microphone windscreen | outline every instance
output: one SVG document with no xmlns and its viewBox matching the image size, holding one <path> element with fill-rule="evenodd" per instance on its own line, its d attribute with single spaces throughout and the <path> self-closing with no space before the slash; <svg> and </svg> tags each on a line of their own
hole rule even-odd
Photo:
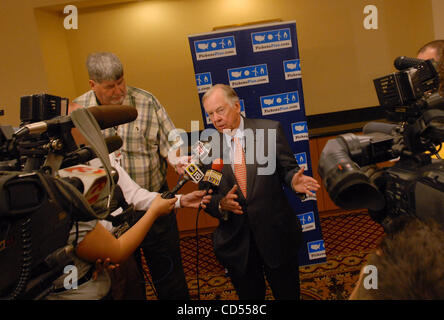
<svg viewBox="0 0 444 320">
<path fill-rule="evenodd" d="M 123 144 L 123 141 L 120 136 L 116 135 L 112 136 L 105 138 L 105 142 L 108 149 L 108 152 L 111 153 L 121 148 Z"/>
<path fill-rule="evenodd" d="M 98 123 L 101 129 L 104 129 L 116 126 L 133 121 L 137 118 L 138 114 L 137 110 L 135 107 L 124 105 L 103 105 L 99 106 L 93 106 L 88 109 L 92 114 Z"/>
<path fill-rule="evenodd" d="M 221 172 L 223 168 L 223 160 L 219 158 L 219 159 L 214 160 L 212 164 L 212 169 L 216 171 Z"/>
<path fill-rule="evenodd" d="M 419 65 L 425 61 L 421 59 L 407 57 L 403 56 L 399 56 L 401 57 L 396 58 L 394 62 L 394 65 L 397 70 L 403 70 L 408 68 L 415 67 Z"/>
<path fill-rule="evenodd" d="M 363 128 L 363 132 L 364 134 L 377 133 L 382 133 L 390 135 L 392 134 L 394 129 L 398 127 L 398 125 L 394 124 L 379 122 L 368 122 Z"/>
</svg>

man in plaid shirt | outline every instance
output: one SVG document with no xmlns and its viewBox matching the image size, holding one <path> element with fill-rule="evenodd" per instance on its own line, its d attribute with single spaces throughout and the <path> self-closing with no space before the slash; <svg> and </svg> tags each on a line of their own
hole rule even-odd
<svg viewBox="0 0 444 320">
<path fill-rule="evenodd" d="M 92 90 L 73 100 L 76 104 L 86 107 L 101 105 L 129 105 L 137 108 L 138 116 L 135 121 L 103 130 L 104 136 L 118 135 L 123 139 L 123 144 L 117 156 L 120 160 L 121 165 L 136 183 L 148 190 L 160 193 L 169 189 L 166 181 L 167 163 L 168 155 L 176 155 L 173 151 L 182 143 L 181 139 L 169 142 L 168 135 L 175 128 L 166 111 L 155 97 L 150 93 L 144 90 L 126 85 L 123 73 L 123 67 L 118 57 L 112 53 L 105 52 L 89 54 L 86 63 L 90 79 L 89 83 Z M 189 296 L 180 254 L 179 236 L 175 214 L 173 212 L 156 220 L 141 246 L 152 276 L 159 299 L 189 299 Z M 178 173 L 183 173 L 183 164 L 173 165 Z"/>
</svg>

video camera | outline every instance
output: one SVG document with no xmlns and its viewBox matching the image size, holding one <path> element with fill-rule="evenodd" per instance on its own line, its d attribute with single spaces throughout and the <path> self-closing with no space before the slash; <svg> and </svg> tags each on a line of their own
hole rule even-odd
<svg viewBox="0 0 444 320">
<path fill-rule="evenodd" d="M 132 121 L 137 118 L 137 109 L 127 106 L 106 106 L 82 108 L 67 115 L 68 99 L 45 94 L 21 97 L 20 126 L 17 131 L 10 126 L 0 126 L 0 263 L 2 271 L 0 278 L 0 299 L 41 299 L 48 293 L 53 281 L 61 275 L 65 266 L 71 263 L 74 246 L 67 245 L 70 230 L 77 221 L 89 221 L 95 219 L 105 219 L 113 209 L 111 205 L 115 182 L 110 167 L 108 154 L 121 147 L 122 141 L 119 136 L 104 140 L 101 133 L 102 129 Z M 78 128 L 93 146 L 78 148 L 71 133 L 73 127 Z M 96 169 L 91 172 L 88 167 L 81 164 L 99 156 L 106 169 Z"/>
<path fill-rule="evenodd" d="M 328 141 L 321 154 L 318 171 L 329 194 L 334 203 L 343 209 L 368 209 L 372 218 L 383 226 L 387 233 L 393 232 L 401 226 L 400 221 L 408 217 L 417 217 L 421 219 L 433 219 L 444 225 L 444 216 L 442 212 L 444 205 L 444 164 L 442 160 L 431 159 L 438 152 L 444 139 L 444 98 L 439 95 L 440 78 L 435 63 L 431 60 L 424 60 L 402 57 L 395 59 L 395 67 L 400 71 L 373 80 L 379 102 L 386 112 L 386 119 L 399 123 L 385 123 L 371 122 L 364 126 L 362 135 L 347 133 Z M 392 167 L 379 168 L 374 164 L 391 160 Z"/>
</svg>

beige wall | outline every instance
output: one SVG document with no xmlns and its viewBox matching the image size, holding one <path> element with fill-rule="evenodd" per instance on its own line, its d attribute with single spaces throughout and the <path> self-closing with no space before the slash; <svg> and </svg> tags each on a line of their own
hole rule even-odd
<svg viewBox="0 0 444 320">
<path fill-rule="evenodd" d="M 0 92 L 0 105 L 4 107 L 7 115 L 0 119 L 2 123 L 18 122 L 17 106 L 21 95 L 45 91 L 72 99 L 88 89 L 87 76 L 84 64 L 87 54 L 93 51 L 113 51 L 119 55 L 124 64 L 127 83 L 150 91 L 158 97 L 171 116 L 177 127 L 190 131 L 190 120 L 201 120 L 199 105 L 187 35 L 209 32 L 214 27 L 280 18 L 284 21 L 296 21 L 300 54 L 302 62 L 304 96 L 308 115 L 376 105 L 377 101 L 371 79 L 393 71 L 393 59 L 400 55 L 414 56 L 419 46 L 433 38 L 437 28 L 436 19 L 435 0 L 375 0 L 370 3 L 376 5 L 379 11 L 379 29 L 370 31 L 363 28 L 363 9 L 370 1 L 361 0 L 194 0 L 133 1 L 126 3 L 103 6 L 104 1 L 69 1 L 79 7 L 79 30 L 67 30 L 63 29 L 63 1 L 49 0 L 24 0 L 25 6 L 17 4 L 22 1 L 2 0 L 0 4 L 1 33 L 7 33 L 9 51 L 0 52 L 0 66 L 3 77 Z"/>
<path fill-rule="evenodd" d="M 444 1 L 440 0 L 432 0 L 433 17 L 434 27 L 435 39 L 444 39 Z"/>
</svg>

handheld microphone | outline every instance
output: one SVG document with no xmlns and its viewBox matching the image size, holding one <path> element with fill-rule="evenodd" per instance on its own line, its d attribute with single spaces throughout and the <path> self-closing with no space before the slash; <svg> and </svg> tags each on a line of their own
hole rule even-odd
<svg viewBox="0 0 444 320">
<path fill-rule="evenodd" d="M 72 152 L 65 156 L 62 163 L 61 168 L 65 168 L 68 167 L 87 162 L 97 157 L 97 156 L 91 146 L 85 146 L 73 152 Z M 120 136 L 114 135 L 104 139 L 109 153 L 111 153 L 121 148 L 123 142 Z"/>
<path fill-rule="evenodd" d="M 182 188 L 185 183 L 191 180 L 195 183 L 199 182 L 203 179 L 204 175 L 202 171 L 200 170 L 198 165 L 194 163 L 189 163 L 185 168 L 185 172 L 186 174 L 184 176 L 177 184 L 172 190 L 162 193 L 161 197 L 165 199 L 169 199 L 174 197 L 177 192 Z"/>
<path fill-rule="evenodd" d="M 202 182 L 205 191 L 209 191 L 208 190 L 213 188 L 214 187 L 218 187 L 221 181 L 222 177 L 223 161 L 222 159 L 216 159 L 212 164 L 211 169 L 208 169 L 206 172 Z"/>
<path fill-rule="evenodd" d="M 200 169 L 200 163 L 208 157 L 211 148 L 209 146 L 211 145 L 207 142 L 205 143 L 198 140 L 191 148 L 192 155 L 191 158 L 191 163 L 185 167 L 185 172 L 184 176 L 177 184 L 172 190 L 164 192 L 161 196 L 165 199 L 172 198 L 187 182 L 191 180 L 195 183 L 199 183 L 204 177 L 204 173 Z"/>
<path fill-rule="evenodd" d="M 88 109 L 96 120 L 101 129 L 105 129 L 134 121 L 137 117 L 138 113 L 135 107 L 123 105 L 104 105 L 100 106 L 89 107 Z M 15 134 L 18 137 L 28 134 L 40 134 L 49 131 L 59 130 L 62 127 L 72 128 L 74 126 L 70 116 L 59 116 L 52 119 L 28 124 L 20 128 Z"/>
<path fill-rule="evenodd" d="M 202 163 L 209 155 L 211 149 L 210 144 L 209 142 L 205 142 L 197 141 L 191 148 L 192 155 L 191 160 L 191 162 L 198 163 Z"/>
</svg>

